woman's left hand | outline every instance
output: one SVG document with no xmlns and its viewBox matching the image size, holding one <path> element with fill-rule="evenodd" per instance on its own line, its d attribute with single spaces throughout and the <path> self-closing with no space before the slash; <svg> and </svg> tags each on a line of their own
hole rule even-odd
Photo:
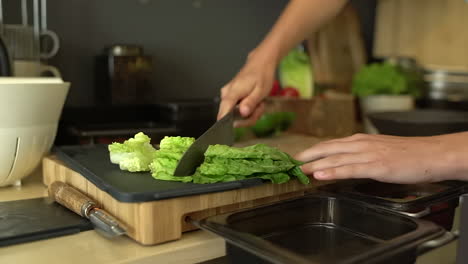
<svg viewBox="0 0 468 264">
<path fill-rule="evenodd" d="M 322 142 L 298 154 L 295 158 L 307 163 L 301 167 L 305 174 L 313 175 L 317 180 L 330 180 L 352 178 L 368 178 L 384 182 L 409 184 L 410 183 L 433 182 L 451 179 L 468 179 L 467 170 L 468 156 L 468 133 L 460 133 L 440 136 L 426 137 L 402 137 L 378 135 L 357 134 L 349 137 Z"/>
</svg>

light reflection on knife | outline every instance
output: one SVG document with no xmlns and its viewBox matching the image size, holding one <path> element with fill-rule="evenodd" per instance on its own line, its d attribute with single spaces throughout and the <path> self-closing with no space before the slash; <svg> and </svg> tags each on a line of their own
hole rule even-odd
<svg viewBox="0 0 468 264">
<path fill-rule="evenodd" d="M 222 144 L 231 146 L 234 142 L 234 129 L 233 124 L 238 115 L 238 110 L 236 107 L 218 121 L 212 126 L 195 141 L 184 154 L 178 163 L 173 176 L 186 176 L 193 175 L 196 168 L 204 161 L 204 154 L 209 145 Z"/>
</svg>

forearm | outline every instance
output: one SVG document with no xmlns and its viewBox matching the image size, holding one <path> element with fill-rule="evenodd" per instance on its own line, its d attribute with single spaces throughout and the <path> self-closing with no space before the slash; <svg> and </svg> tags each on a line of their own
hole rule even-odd
<svg viewBox="0 0 468 264">
<path fill-rule="evenodd" d="M 437 162 L 442 168 L 445 173 L 442 174 L 442 178 L 436 180 L 461 180 L 468 181 L 468 132 L 463 132 L 461 133 L 452 134 L 435 137 L 442 139 L 439 141 L 442 149 L 441 153 L 433 153 L 436 157 Z"/>
<path fill-rule="evenodd" d="M 311 34 L 319 29 L 323 24 L 336 15 L 346 2 L 346 0 L 291 0 L 271 30 L 265 38 L 249 56 L 261 57 L 262 59 L 269 60 L 276 65 L 283 56 L 292 48 L 304 40 Z"/>
</svg>

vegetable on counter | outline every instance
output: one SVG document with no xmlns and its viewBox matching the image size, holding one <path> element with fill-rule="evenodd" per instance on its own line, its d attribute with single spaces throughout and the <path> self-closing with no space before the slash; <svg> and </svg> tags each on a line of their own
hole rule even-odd
<svg viewBox="0 0 468 264">
<path fill-rule="evenodd" d="M 269 95 L 271 96 L 275 96 L 280 95 L 281 89 L 281 88 L 280 84 L 278 80 L 275 80 L 273 84 L 272 88 Z"/>
<path fill-rule="evenodd" d="M 149 151 L 148 145 L 151 139 L 142 133 L 138 133 L 134 139 L 130 139 L 122 144 L 116 142 L 108 146 L 113 163 L 123 161 L 127 155 L 132 162 L 136 157 L 139 166 L 134 167 L 140 170 L 131 170 L 119 163 L 121 169 L 132 171 L 151 171 L 151 175 L 156 179 L 174 181 L 190 182 L 202 184 L 233 181 L 254 178 L 259 178 L 270 181 L 274 183 L 284 183 L 295 177 L 303 184 L 308 184 L 311 180 L 303 173 L 299 167 L 302 163 L 291 158 L 288 154 L 277 149 L 263 144 L 258 144 L 242 148 L 232 147 L 225 145 L 210 145 L 205 154 L 205 160 L 196 170 L 194 174 L 182 177 L 173 176 L 176 167 L 185 152 L 196 139 L 188 137 L 166 137 L 160 141 L 160 150 Z M 138 147 L 129 148 L 128 144 L 134 144 L 138 141 Z M 116 149 L 125 148 L 125 151 L 116 152 Z"/>
<path fill-rule="evenodd" d="M 261 116 L 251 128 L 254 134 L 258 137 L 266 137 L 274 135 L 276 133 L 287 130 L 289 128 L 296 118 L 296 114 L 293 112 L 274 112 L 270 113 L 266 113 Z"/>
<path fill-rule="evenodd" d="M 280 95 L 284 97 L 293 97 L 297 98 L 300 97 L 300 93 L 299 92 L 296 88 L 292 87 L 285 87 L 285 88 L 281 90 Z"/>
<path fill-rule="evenodd" d="M 300 98 L 308 99 L 312 97 L 314 93 L 313 72 L 309 56 L 303 49 L 299 48 L 292 49 L 281 61 L 278 68 L 280 83 L 282 87 L 292 87 L 297 89 Z"/>
</svg>

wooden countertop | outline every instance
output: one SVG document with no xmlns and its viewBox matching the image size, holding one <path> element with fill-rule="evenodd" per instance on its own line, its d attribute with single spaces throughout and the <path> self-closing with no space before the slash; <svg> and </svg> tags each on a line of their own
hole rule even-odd
<svg viewBox="0 0 468 264">
<path fill-rule="evenodd" d="M 196 231 L 185 233 L 180 240 L 153 246 L 142 246 L 127 237 L 120 237 L 110 240 L 105 238 L 94 231 L 87 231 L 76 234 L 4 247 L 0 247 L 0 263 L 28 264 L 33 263 L 37 264 L 44 263 L 50 264 L 77 263 L 178 263 L 197 263 L 225 255 L 225 248 L 223 239 L 203 231 Z M 42 183 L 41 169 L 37 169 L 32 175 L 25 179 L 21 187 L 6 187 L 0 188 L 0 201 L 20 200 L 47 196 L 47 189 Z"/>
</svg>

